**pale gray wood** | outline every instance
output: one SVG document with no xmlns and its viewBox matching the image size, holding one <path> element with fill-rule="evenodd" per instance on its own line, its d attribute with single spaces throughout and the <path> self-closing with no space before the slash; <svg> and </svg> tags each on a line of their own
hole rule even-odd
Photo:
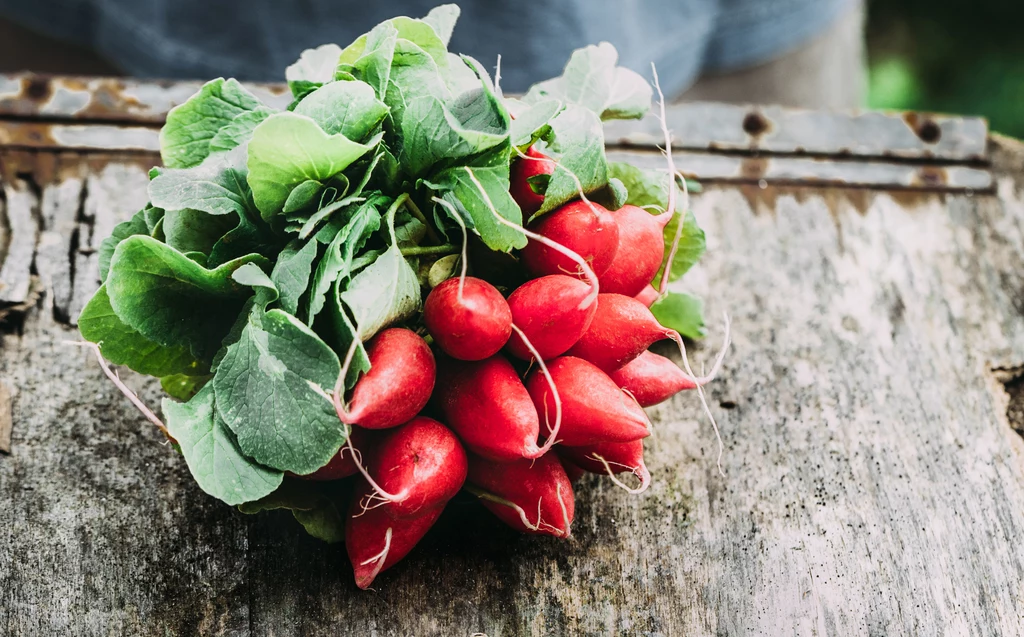
<svg viewBox="0 0 1024 637">
<path fill-rule="evenodd" d="M 24 180 L 15 178 L 3 186 L 3 193 L 6 204 L 1 212 L 0 223 L 6 226 L 4 245 L 0 247 L 3 252 L 3 260 L 0 264 L 0 303 L 18 304 L 28 300 L 31 286 L 31 272 L 35 246 L 39 230 L 37 215 L 38 199 Z"/>
<path fill-rule="evenodd" d="M 951 195 L 832 189 L 709 187 L 693 204 L 708 235 L 709 253 L 684 284 L 709 300 L 710 340 L 691 354 L 705 359 L 720 341 L 716 319 L 725 310 L 732 315 L 735 341 L 722 375 L 708 390 L 725 441 L 724 478 L 717 473 L 715 438 L 692 392 L 651 410 L 657 430 L 647 452 L 655 483 L 647 494 L 633 498 L 597 476 L 579 483 L 573 538 L 567 541 L 520 536 L 502 527 L 470 498 L 459 496 L 418 549 L 379 579 L 375 592 L 357 592 L 343 550 L 307 538 L 286 513 L 245 517 L 199 492 L 179 458 L 108 384 L 87 354 L 62 344 L 75 330 L 38 308 L 28 312 L 21 330 L 5 334 L 0 349 L 0 378 L 15 388 L 12 454 L 0 461 L 0 634 L 51 635 L 166 634 L 287 635 L 720 635 L 1024 635 L 1024 443 L 1007 421 L 1008 397 L 999 379 L 1024 361 L 1024 148 L 1005 140 L 995 142 L 995 194 Z M 144 171 L 126 165 L 90 176 L 84 218 L 88 247 L 144 198 Z M 148 403 L 158 404 L 155 384 L 129 377 Z M 122 194 L 94 189 L 95 182 L 121 184 Z M 98 227 L 107 204 L 120 211 Z M 632 157 L 655 165 L 656 154 Z"/>
</svg>

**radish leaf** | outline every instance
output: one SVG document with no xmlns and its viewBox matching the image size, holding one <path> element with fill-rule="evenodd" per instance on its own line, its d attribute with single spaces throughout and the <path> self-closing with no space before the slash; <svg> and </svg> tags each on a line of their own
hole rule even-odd
<svg viewBox="0 0 1024 637">
<path fill-rule="evenodd" d="M 212 137 L 242 112 L 251 111 L 261 106 L 259 100 L 233 79 L 218 78 L 207 83 L 186 102 L 170 110 L 160 134 L 161 157 L 165 166 L 169 168 L 187 168 L 198 165 L 209 155 Z"/>
<path fill-rule="evenodd" d="M 603 129 L 600 121 L 594 113 L 580 106 L 570 105 L 551 120 L 551 133 L 548 139 L 550 148 L 561 155 L 558 161 L 561 168 L 553 173 L 545 194 L 544 200 L 537 214 L 541 215 L 579 197 L 580 186 L 585 194 L 607 186 L 608 178 L 607 160 L 605 156 Z M 575 174 L 575 179 L 565 171 Z"/>
<path fill-rule="evenodd" d="M 150 182 L 148 190 L 152 205 L 167 210 L 177 210 L 187 208 L 204 211 L 215 215 L 242 214 L 253 205 L 250 190 L 246 181 L 245 148 L 241 147 L 229 152 L 210 154 L 200 165 L 183 169 L 165 169 Z"/>
<path fill-rule="evenodd" d="M 703 338 L 706 334 L 705 324 L 703 318 L 703 301 L 698 297 L 684 293 L 670 292 L 651 305 L 651 311 L 657 319 L 664 327 L 675 330 L 687 338 L 696 339 Z"/>
<path fill-rule="evenodd" d="M 377 98 L 373 88 L 367 83 L 360 81 L 342 81 L 328 84 L 310 93 L 294 110 L 296 114 L 308 116 L 316 122 L 324 132 L 330 135 L 341 134 L 350 140 L 359 141 L 365 140 L 376 130 L 388 113 L 388 107 Z"/>
</svg>

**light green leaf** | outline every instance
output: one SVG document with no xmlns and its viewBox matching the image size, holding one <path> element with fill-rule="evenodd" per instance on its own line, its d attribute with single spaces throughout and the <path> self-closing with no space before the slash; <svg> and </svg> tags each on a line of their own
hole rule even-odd
<svg viewBox="0 0 1024 637">
<path fill-rule="evenodd" d="M 348 429 L 339 421 L 330 401 L 311 387 L 311 382 L 323 390 L 332 390 L 340 372 L 340 364 L 334 352 L 310 329 L 286 312 L 276 309 L 264 313 L 257 308 L 252 313 L 237 342 L 231 345 L 220 362 L 212 384 L 216 393 L 218 407 L 227 425 L 236 435 L 243 452 L 262 464 L 302 475 L 310 473 L 327 463 L 345 441 Z"/>
<path fill-rule="evenodd" d="M 199 373 L 204 372 L 187 347 L 173 345 L 163 346 L 148 339 L 124 323 L 114 312 L 111 307 L 105 284 L 101 285 L 80 314 L 78 325 L 84 339 L 99 344 L 102 355 L 113 363 L 126 366 L 141 374 L 159 376 L 188 371 Z"/>
<path fill-rule="evenodd" d="M 245 148 L 241 147 L 228 152 L 210 154 L 200 165 L 183 169 L 166 169 L 149 183 L 148 191 L 152 205 L 166 210 L 193 209 L 216 215 L 234 214 L 243 215 L 250 205 L 250 190 L 246 181 Z"/>
<path fill-rule="evenodd" d="M 551 120 L 550 148 L 561 154 L 558 160 L 561 168 L 553 173 L 548 185 L 543 203 L 537 214 L 543 214 L 579 197 L 580 185 L 585 193 L 590 193 L 606 186 L 608 181 L 607 162 L 604 151 L 604 139 L 602 124 L 594 113 L 580 106 L 570 105 Z M 567 171 L 575 175 L 578 180 L 578 184 Z"/>
<path fill-rule="evenodd" d="M 542 99 L 537 102 L 527 106 L 521 111 L 517 113 L 515 119 L 511 121 L 510 136 L 512 145 L 523 151 L 539 139 L 546 136 L 550 130 L 550 121 L 562 110 L 562 103 L 555 99 Z"/>
<path fill-rule="evenodd" d="M 300 96 L 293 85 L 305 86 L 309 84 L 325 84 L 334 80 L 335 73 L 342 51 L 341 47 L 335 44 L 325 44 L 313 49 L 307 49 L 302 52 L 298 60 L 286 68 L 285 76 L 290 88 L 296 97 Z"/>
<path fill-rule="evenodd" d="M 445 4 L 434 8 L 421 20 L 430 26 L 441 41 L 445 47 L 447 47 L 456 23 L 460 14 L 460 10 L 458 6 L 454 4 Z"/>
<path fill-rule="evenodd" d="M 277 110 L 261 105 L 250 111 L 246 111 L 239 114 L 229 123 L 220 129 L 210 141 L 209 149 L 211 153 L 228 151 L 248 143 L 256 126 Z"/>
<path fill-rule="evenodd" d="M 336 74 L 336 78 L 349 73 L 353 73 L 372 87 L 378 98 L 383 100 L 386 94 L 398 33 L 397 29 L 387 21 L 380 24 L 344 51 Z"/>
<path fill-rule="evenodd" d="M 662 211 L 667 210 L 669 187 L 669 179 L 666 171 L 639 168 L 624 162 L 611 162 L 608 171 L 609 176 L 619 179 L 627 189 L 628 195 L 626 203 L 640 207 L 648 207 L 653 206 Z"/>
<path fill-rule="evenodd" d="M 388 108 L 382 101 L 378 100 L 374 90 L 369 84 L 361 81 L 342 81 L 328 84 L 310 93 L 294 110 L 296 114 L 309 116 L 329 135 L 341 134 L 351 140 L 362 141 L 372 134 L 388 114 Z"/>
<path fill-rule="evenodd" d="M 274 114 L 257 126 L 248 147 L 248 183 L 252 190 L 255 203 L 265 220 L 280 214 L 293 188 L 307 180 L 325 181 L 342 171 L 377 144 L 376 138 L 364 145 L 350 140 L 342 134 L 328 135 L 311 118 L 290 112 Z"/>
<path fill-rule="evenodd" d="M 680 278 L 696 264 L 703 255 L 706 249 L 706 243 L 705 234 L 698 224 L 692 211 L 687 211 L 683 217 L 683 229 L 679 245 L 670 271 L 669 280 L 674 281 Z M 665 253 L 667 260 L 679 223 L 680 215 L 676 214 L 664 229 Z M 654 281 L 659 281 L 664 267 L 664 264 L 655 277 Z"/>
<path fill-rule="evenodd" d="M 430 96 L 446 102 L 452 99 L 452 94 L 436 61 L 424 50 L 408 40 L 400 39 L 396 42 L 388 83 L 384 101 L 390 109 L 391 118 L 395 125 L 395 130 L 400 130 L 405 110 L 412 101 L 420 97 Z"/>
<path fill-rule="evenodd" d="M 258 465 L 241 452 L 233 434 L 224 424 L 216 410 L 213 389 L 208 384 L 186 403 L 180 403 L 167 399 L 163 399 L 163 409 L 169 433 L 174 437 L 196 482 L 204 492 L 221 500 L 230 505 L 237 505 L 259 499 L 274 491 L 282 483 L 283 473 Z"/>
<path fill-rule="evenodd" d="M 242 112 L 253 110 L 261 106 L 259 100 L 233 79 L 218 78 L 207 83 L 186 102 L 170 110 L 160 134 L 161 157 L 164 165 L 169 168 L 187 168 L 198 165 L 209 155 L 211 141 L 219 130 L 227 125 Z"/>
<path fill-rule="evenodd" d="M 693 339 L 701 339 L 707 334 L 703 317 L 703 303 L 701 299 L 695 296 L 683 293 L 670 292 L 651 305 L 651 311 L 663 327 L 675 330 L 685 337 Z"/>
<path fill-rule="evenodd" d="M 299 299 L 305 292 L 309 284 L 313 261 L 317 255 L 317 243 L 314 239 L 304 242 L 297 240 L 292 240 L 279 255 L 270 277 L 280 293 L 279 301 L 282 309 L 293 315 L 297 314 Z"/>
<path fill-rule="evenodd" d="M 250 291 L 233 280 L 230 276 L 234 270 L 249 262 L 266 263 L 260 255 L 250 255 L 224 264 L 213 270 L 205 269 L 169 246 L 146 236 L 132 236 L 119 244 L 112 259 L 106 287 L 113 310 L 122 321 L 148 339 L 167 347 L 187 347 L 198 360 L 209 360 L 232 325 Z"/>
</svg>

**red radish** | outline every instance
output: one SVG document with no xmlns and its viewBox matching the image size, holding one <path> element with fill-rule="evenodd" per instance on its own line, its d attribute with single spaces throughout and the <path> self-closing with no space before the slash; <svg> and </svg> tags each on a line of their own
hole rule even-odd
<svg viewBox="0 0 1024 637">
<path fill-rule="evenodd" d="M 615 484 L 634 494 L 639 494 L 647 489 L 652 479 L 643 459 L 643 442 L 638 440 L 625 443 L 606 443 L 585 447 L 563 447 L 560 452 L 564 458 L 588 472 L 610 476 Z M 630 487 L 613 475 L 621 472 L 631 471 L 642 483 L 636 488 Z"/>
<path fill-rule="evenodd" d="M 482 360 L 495 354 L 506 344 L 512 331 L 512 315 L 507 302 L 496 288 L 484 280 L 472 277 L 446 279 L 434 288 L 427 297 L 424 307 L 424 323 L 437 344 L 443 351 L 454 358 L 471 361 Z"/>
<path fill-rule="evenodd" d="M 598 296 L 598 306 L 590 326 L 580 339 L 566 354 L 587 360 L 608 373 L 624 365 L 638 356 L 653 343 L 666 338 L 671 338 L 674 332 L 662 326 L 647 307 L 634 298 L 618 294 L 603 293 Z"/>
<path fill-rule="evenodd" d="M 466 453 L 457 438 L 447 427 L 430 418 L 419 416 L 409 422 L 388 432 L 379 442 L 373 455 L 370 472 L 377 485 L 386 492 L 403 494 L 403 498 L 390 501 L 385 507 L 391 516 L 397 518 L 413 517 L 425 510 L 443 505 L 461 489 L 466 479 L 467 467 Z"/>
<path fill-rule="evenodd" d="M 566 204 L 536 220 L 528 226 L 530 230 L 560 244 L 579 255 L 587 262 L 598 277 L 610 266 L 618 245 L 619 237 L 618 225 L 608 210 L 598 204 L 580 199 Z M 537 276 L 556 274 L 566 274 L 580 278 L 585 278 L 576 261 L 538 241 L 531 241 L 520 252 L 523 261 L 529 271 Z"/>
<path fill-rule="evenodd" d="M 339 415 L 343 422 L 355 424 L 368 429 L 380 429 L 396 426 L 412 419 L 428 402 L 435 383 L 435 362 L 429 346 L 422 338 L 410 330 L 402 328 L 392 328 L 381 331 L 367 344 L 367 354 L 372 368 L 358 382 L 353 391 L 351 403 L 346 411 L 342 405 Z M 347 361 L 343 371 L 347 371 Z"/>
<path fill-rule="evenodd" d="M 657 301 L 660 295 L 657 289 L 652 286 L 654 285 L 649 285 L 633 298 L 635 298 L 649 308 Z"/>
<path fill-rule="evenodd" d="M 574 513 L 574 498 L 570 481 L 556 454 L 548 453 L 535 460 L 524 459 L 504 464 L 493 463 L 475 456 L 470 456 L 467 490 L 479 497 L 484 505 L 499 518 L 510 526 L 525 533 L 552 535 L 556 537 L 569 537 Z"/>
<path fill-rule="evenodd" d="M 511 294 L 508 300 L 514 324 L 522 330 L 543 359 L 547 360 L 563 353 L 576 343 L 590 325 L 596 310 L 596 302 L 589 302 L 591 288 L 577 279 L 564 275 L 548 275 L 524 283 Z M 522 338 L 515 334 L 510 338 L 506 348 L 508 352 L 520 359 L 529 360 L 533 357 Z"/>
<path fill-rule="evenodd" d="M 681 391 L 695 388 L 698 384 L 671 360 L 649 351 L 645 351 L 621 368 L 609 374 L 619 387 L 633 395 L 642 407 L 648 407 L 660 403 Z"/>
<path fill-rule="evenodd" d="M 544 195 L 534 192 L 528 180 L 532 177 L 540 175 L 552 175 L 556 168 L 555 162 L 548 156 L 538 151 L 531 146 L 526 152 L 526 157 L 513 161 L 510 170 L 510 193 L 522 211 L 525 219 L 537 211 L 543 203 Z"/>
<path fill-rule="evenodd" d="M 364 485 L 359 488 L 351 504 L 345 530 L 346 549 L 353 567 L 356 584 L 360 589 L 367 589 L 379 573 L 391 567 L 409 553 L 436 521 L 442 512 L 443 506 L 428 510 L 412 518 L 396 520 L 388 512 L 386 506 L 366 510 L 359 505 L 372 491 Z"/>
<path fill-rule="evenodd" d="M 564 454 L 559 451 L 559 459 L 571 483 L 577 482 L 581 477 L 587 473 L 586 471 L 574 463 Z M 563 447 L 560 449 L 570 449 L 567 447 Z"/>
<path fill-rule="evenodd" d="M 311 474 L 296 477 L 303 479 L 315 481 L 327 481 L 341 479 L 356 474 L 358 470 L 352 448 L 347 444 L 342 446 L 327 464 Z M 373 435 L 367 430 L 357 426 L 352 426 L 349 436 L 353 448 L 360 454 L 372 453 L 373 444 L 375 441 Z"/>
<path fill-rule="evenodd" d="M 662 263 L 665 249 L 663 231 L 672 215 L 666 212 L 659 215 L 653 215 L 642 208 L 631 205 L 626 205 L 611 214 L 616 221 L 619 231 L 619 242 L 617 250 L 610 266 L 599 278 L 602 291 L 632 296 L 639 294 L 653 279 Z"/>
<path fill-rule="evenodd" d="M 511 363 L 499 354 L 482 361 L 465 362 L 443 357 L 439 359 L 439 380 L 434 398 L 444 420 L 459 436 L 470 452 L 498 462 L 508 462 L 524 458 L 535 457 L 539 449 L 537 442 L 540 430 L 538 413 L 530 396 Z"/>
<path fill-rule="evenodd" d="M 583 446 L 606 442 L 627 442 L 644 438 L 650 434 L 650 422 L 643 410 L 632 397 L 625 393 L 603 372 L 591 363 L 575 357 L 564 356 L 548 362 L 548 369 L 561 396 L 561 429 L 557 436 L 559 444 L 570 446 Z M 538 413 L 554 413 L 556 407 L 552 393 L 543 375 L 534 370 L 527 376 L 526 385 Z"/>
</svg>

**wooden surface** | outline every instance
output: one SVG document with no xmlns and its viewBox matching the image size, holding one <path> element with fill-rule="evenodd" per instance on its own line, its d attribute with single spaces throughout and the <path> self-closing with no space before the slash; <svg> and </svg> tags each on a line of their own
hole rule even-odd
<svg viewBox="0 0 1024 637">
<path fill-rule="evenodd" d="M 504 528 L 468 496 L 457 498 L 418 549 L 379 579 L 372 593 L 355 589 L 343 549 L 310 540 L 286 512 L 245 516 L 201 493 L 183 463 L 103 377 L 92 359 L 62 342 L 76 337 L 73 321 L 97 283 L 96 246 L 117 222 L 130 216 L 145 200 L 146 168 L 154 157 L 0 150 L 4 197 L 0 206 L 0 382 L 12 397 L 13 431 L 10 455 L 0 454 L 0 635 L 466 635 L 1024 635 L 1024 443 L 1012 427 L 1022 428 L 1024 349 L 1024 148 L 1008 139 L 992 142 L 992 193 L 955 193 L 712 184 L 694 202 L 710 251 L 686 284 L 707 298 L 712 337 L 696 356 L 707 356 L 720 340 L 716 318 L 725 310 L 733 317 L 734 345 L 710 394 L 725 443 L 724 478 L 716 472 L 714 436 L 691 393 L 651 410 L 657 428 L 648 456 L 655 483 L 645 495 L 633 497 L 594 476 L 579 483 L 572 540 L 526 538 Z M 150 404 L 157 405 L 156 384 L 127 377 Z M 634 151 L 639 161 L 657 162 L 656 154 Z"/>
</svg>

